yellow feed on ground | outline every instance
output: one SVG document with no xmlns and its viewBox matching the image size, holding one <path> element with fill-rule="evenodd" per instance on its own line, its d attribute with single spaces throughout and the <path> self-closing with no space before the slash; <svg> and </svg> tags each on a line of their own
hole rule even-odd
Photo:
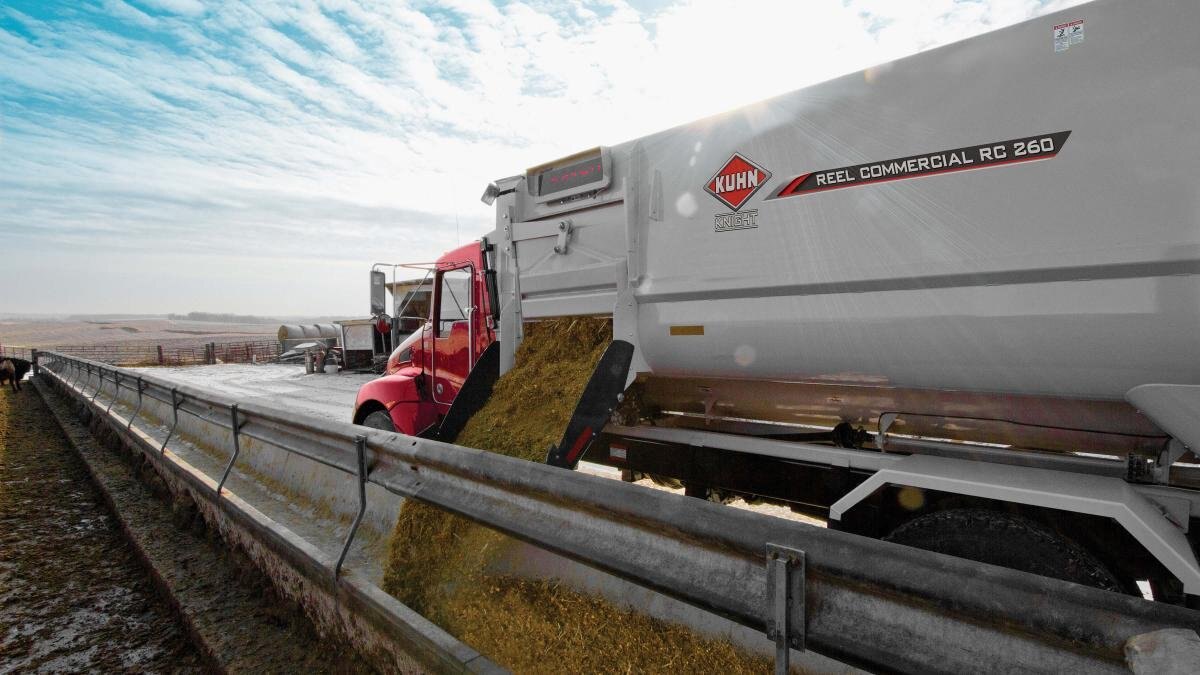
<svg viewBox="0 0 1200 675">
<path fill-rule="evenodd" d="M 403 504 L 392 540 L 384 583 L 386 591 L 498 663 L 518 673 L 677 672 L 764 673 L 773 668 L 769 660 L 748 655 L 724 641 L 702 637 L 685 628 L 660 622 L 551 582 L 489 575 L 486 568 L 515 542 L 502 534 L 410 499 Z M 499 379 L 486 406 L 474 416 L 454 442 L 532 461 L 543 462 L 549 446 L 557 443 L 596 364 L 612 337 L 611 320 L 592 318 L 567 318 L 527 325 L 514 368 Z"/>
<path fill-rule="evenodd" d="M 665 623 L 629 610 L 621 609 L 606 601 L 550 582 L 503 577 L 486 579 L 476 592 L 458 595 L 450 605 L 461 627 L 458 637 L 516 673 L 716 673 L 736 675 L 770 673 L 773 666 L 769 660 L 751 657 L 726 641 L 702 638 L 685 627 Z"/>
</svg>

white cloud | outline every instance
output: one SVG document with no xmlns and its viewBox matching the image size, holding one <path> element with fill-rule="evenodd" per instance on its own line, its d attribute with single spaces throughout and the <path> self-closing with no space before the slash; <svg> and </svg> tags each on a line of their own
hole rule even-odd
<svg viewBox="0 0 1200 675">
<path fill-rule="evenodd" d="M 489 230 L 493 215 L 476 200 L 487 181 L 583 148 L 626 140 L 936 45 L 956 41 L 1048 10 L 1035 0 L 954 1 L 822 0 L 794 2 L 683 0 L 643 14 L 621 0 L 516 1 L 497 6 L 481 0 L 455 0 L 437 4 L 360 0 L 282 0 L 199 2 L 192 0 L 103 0 L 106 13 L 138 30 L 115 29 L 75 11 L 56 20 L 37 20 L 0 7 L 0 205 L 0 228 L 48 269 L 66 264 L 56 251 L 102 251 L 149 256 L 166 251 L 211 257 L 215 268 L 232 268 L 241 257 L 318 260 L 338 280 L 313 279 L 310 284 L 348 289 L 343 305 L 312 306 L 311 312 L 360 311 L 359 270 L 380 257 L 429 259 L 457 243 L 456 221 L 464 240 Z M 70 310 L 184 311 L 201 306 L 156 305 L 132 292 L 126 296 L 105 295 L 103 308 L 70 306 Z M 272 295 L 253 300 L 217 294 L 238 306 L 202 308 L 271 312 Z M 104 285 L 103 258 L 92 257 L 90 278 Z M 34 293 L 29 302 L 70 302 Z M 3 269 L 0 283 L 16 279 Z"/>
<path fill-rule="evenodd" d="M 141 0 L 143 4 L 161 10 L 189 16 L 197 16 L 205 13 L 205 5 L 199 0 Z"/>
</svg>

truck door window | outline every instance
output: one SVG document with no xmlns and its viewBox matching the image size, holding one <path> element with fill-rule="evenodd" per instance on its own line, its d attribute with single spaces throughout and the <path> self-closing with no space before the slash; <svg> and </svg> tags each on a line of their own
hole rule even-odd
<svg viewBox="0 0 1200 675">
<path fill-rule="evenodd" d="M 469 313 L 471 295 L 470 288 L 470 268 L 462 268 L 442 272 L 439 287 L 437 331 L 437 337 L 443 337 L 448 336 L 455 323 L 466 321 Z"/>
</svg>

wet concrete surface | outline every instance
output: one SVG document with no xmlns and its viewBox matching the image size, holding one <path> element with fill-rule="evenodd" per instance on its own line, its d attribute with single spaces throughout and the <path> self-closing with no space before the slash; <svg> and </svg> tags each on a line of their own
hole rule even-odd
<svg viewBox="0 0 1200 675">
<path fill-rule="evenodd" d="M 184 385 L 194 386 L 205 391 L 225 395 L 241 403 L 252 402 L 313 417 L 343 422 L 351 421 L 355 401 L 359 387 L 378 376 L 368 374 L 335 372 L 332 366 L 327 373 L 306 375 L 302 364 L 221 364 L 205 366 L 134 368 L 130 370 Z"/>
<path fill-rule="evenodd" d="M 36 392 L 27 384 L 22 392 L 0 391 L 0 672 L 194 672 L 206 670 L 205 663 L 131 551 L 83 467 Z"/>
</svg>

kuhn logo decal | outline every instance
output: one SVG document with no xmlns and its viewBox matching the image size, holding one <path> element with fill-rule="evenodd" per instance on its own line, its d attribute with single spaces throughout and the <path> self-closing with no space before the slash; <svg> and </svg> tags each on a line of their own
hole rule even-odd
<svg viewBox="0 0 1200 675">
<path fill-rule="evenodd" d="M 721 202 L 736 212 L 760 189 L 764 186 L 771 176 L 771 173 L 736 152 L 713 177 L 705 184 L 705 190 Z"/>
</svg>

